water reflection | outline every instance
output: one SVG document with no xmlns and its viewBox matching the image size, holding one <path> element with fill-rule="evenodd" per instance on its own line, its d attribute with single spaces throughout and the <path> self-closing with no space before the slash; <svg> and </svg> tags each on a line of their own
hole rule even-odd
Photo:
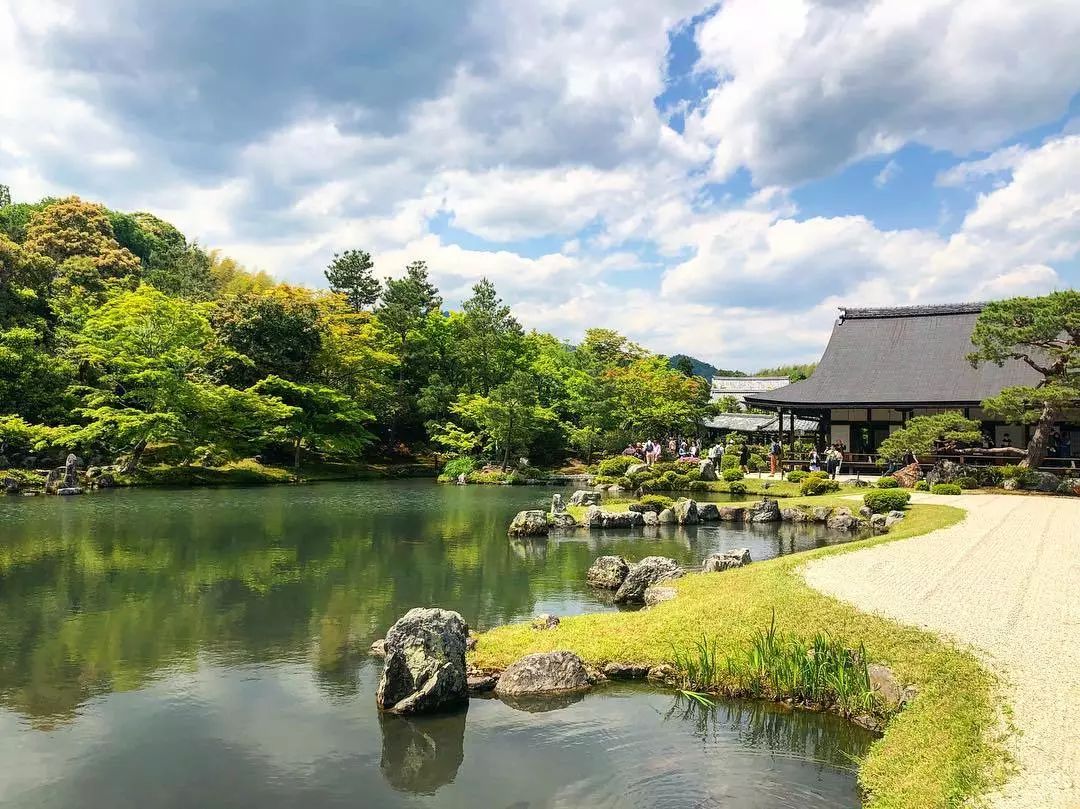
<svg viewBox="0 0 1080 809">
<path fill-rule="evenodd" d="M 423 795 L 433 795 L 440 787 L 453 782 L 464 759 L 464 740 L 467 708 L 445 715 L 412 718 L 387 714 L 379 714 L 379 723 L 382 736 L 382 751 L 380 769 L 385 779 L 395 790 Z"/>
</svg>

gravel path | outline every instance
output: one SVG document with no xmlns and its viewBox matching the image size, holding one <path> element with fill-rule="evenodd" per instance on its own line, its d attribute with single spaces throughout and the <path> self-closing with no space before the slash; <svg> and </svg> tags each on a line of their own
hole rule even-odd
<svg viewBox="0 0 1080 809">
<path fill-rule="evenodd" d="M 984 662 L 1003 677 L 1014 713 L 1011 719 L 1020 732 L 1010 736 L 1010 746 L 1020 770 L 990 802 L 996 809 L 1033 809 L 1037 807 L 1080 808 L 1080 499 L 966 494 L 962 499 L 916 494 L 917 502 L 960 504 L 969 512 L 960 524 L 930 534 L 814 562 L 805 569 L 807 583 L 867 611 L 946 635 L 972 646 Z"/>
</svg>

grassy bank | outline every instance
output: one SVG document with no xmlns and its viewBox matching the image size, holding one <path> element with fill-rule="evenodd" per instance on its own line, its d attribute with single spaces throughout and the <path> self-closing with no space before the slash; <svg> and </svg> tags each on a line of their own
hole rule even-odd
<svg viewBox="0 0 1080 809">
<path fill-rule="evenodd" d="M 883 536 L 758 563 L 721 574 L 690 575 L 675 582 L 679 597 L 645 611 L 597 614 L 565 618 L 555 630 L 539 633 L 522 624 L 501 627 L 481 636 L 472 662 L 483 667 L 503 667 L 526 653 L 562 649 L 574 650 L 592 665 L 614 661 L 647 664 L 674 663 L 676 649 L 687 649 L 704 636 L 715 642 L 721 656 L 738 654 L 758 630 L 768 625 L 774 610 L 778 629 L 808 639 L 821 630 L 852 647 L 865 643 L 870 659 L 891 666 L 904 681 L 915 685 L 920 692 L 910 706 L 891 722 L 860 768 L 859 778 L 868 795 L 866 806 L 893 809 L 955 806 L 985 791 L 1004 762 L 1000 747 L 990 736 L 995 722 L 994 680 L 971 655 L 927 633 L 867 614 L 808 587 L 798 569 L 810 560 L 916 535 L 956 523 L 964 512 L 951 506 L 912 506 L 906 519 Z M 853 501 L 834 497 L 797 498 L 808 504 L 853 506 Z"/>
<path fill-rule="evenodd" d="M 305 465 L 298 471 L 285 467 L 267 465 L 251 460 L 243 460 L 219 466 L 159 464 L 142 467 L 131 475 L 117 475 L 117 484 L 121 486 L 147 486 L 180 487 L 261 485 L 343 480 L 368 480 L 416 477 L 434 477 L 434 465 L 416 464 L 340 464 L 326 463 Z"/>
</svg>

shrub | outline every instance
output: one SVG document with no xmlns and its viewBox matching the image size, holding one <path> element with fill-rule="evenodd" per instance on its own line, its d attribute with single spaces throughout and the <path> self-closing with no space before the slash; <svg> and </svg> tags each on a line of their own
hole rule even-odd
<svg viewBox="0 0 1080 809">
<path fill-rule="evenodd" d="M 850 481 L 850 485 L 855 488 L 869 488 L 871 484 L 867 481 L 860 478 Z"/>
<path fill-rule="evenodd" d="M 931 487 L 931 493 L 941 495 L 960 495 L 962 491 L 961 487 L 954 483 L 939 483 Z"/>
<path fill-rule="evenodd" d="M 871 491 L 864 495 L 864 504 L 874 513 L 884 513 L 895 510 L 903 510 L 910 501 L 910 493 L 899 489 L 885 489 L 887 490 Z"/>
<path fill-rule="evenodd" d="M 694 491 L 707 491 L 709 488 L 707 482 L 700 480 L 691 480 L 688 486 L 689 490 Z"/>
<path fill-rule="evenodd" d="M 738 451 L 736 448 L 732 448 L 723 455 L 721 460 L 720 467 L 723 470 L 738 467 Z"/>
<path fill-rule="evenodd" d="M 677 472 L 677 464 L 673 462 L 660 462 L 655 464 L 651 468 L 657 477 L 667 472 Z"/>
<path fill-rule="evenodd" d="M 673 506 L 674 502 L 671 498 L 661 495 L 647 495 L 640 498 L 639 502 L 643 505 L 648 506 L 657 512 L 664 510 Z"/>
<path fill-rule="evenodd" d="M 634 487 L 638 487 L 647 481 L 653 480 L 655 476 L 651 469 L 645 469 L 626 476 L 632 483 Z"/>
<path fill-rule="evenodd" d="M 689 471 L 685 473 L 685 477 L 687 477 L 690 482 L 701 481 L 701 474 L 698 468 L 694 468 Z"/>
<path fill-rule="evenodd" d="M 678 474 L 673 470 L 662 473 L 656 480 L 657 483 L 669 487 L 674 487 Z"/>
<path fill-rule="evenodd" d="M 691 481 L 687 475 L 675 475 L 675 479 L 673 483 L 674 488 L 678 490 L 684 490 L 689 488 Z"/>
<path fill-rule="evenodd" d="M 624 489 L 633 489 L 634 485 L 633 481 L 628 477 L 622 476 L 617 478 L 616 485 Z"/>
<path fill-rule="evenodd" d="M 476 467 L 474 459 L 467 457 L 457 457 L 448 461 L 444 467 L 443 474 L 451 480 L 456 480 L 460 474 L 468 475 L 475 471 Z"/>
<path fill-rule="evenodd" d="M 975 476 L 970 475 L 958 477 L 954 482 L 964 490 L 971 490 L 979 488 L 979 483 Z"/>
<path fill-rule="evenodd" d="M 756 472 L 762 471 L 767 468 L 766 462 L 762 456 L 757 454 L 751 454 L 749 457 L 747 466 L 750 472 Z"/>
<path fill-rule="evenodd" d="M 741 481 L 744 477 L 744 473 L 737 467 L 723 469 L 722 475 L 721 475 L 724 481 L 730 482 Z"/>
<path fill-rule="evenodd" d="M 1014 465 L 1007 465 L 1001 468 L 1001 472 L 1004 480 L 1014 480 L 1019 488 L 1026 488 L 1035 484 L 1036 478 L 1034 471 L 1028 468 Z"/>
<path fill-rule="evenodd" d="M 609 485 L 617 483 L 619 477 L 607 475 L 601 475 L 594 476 L 593 483 L 595 485 Z"/>
<path fill-rule="evenodd" d="M 741 481 L 735 481 L 730 483 L 729 487 L 729 492 L 734 495 L 745 495 L 747 492 L 747 485 Z"/>
<path fill-rule="evenodd" d="M 835 492 L 839 490 L 840 486 L 838 482 L 832 479 L 824 478 L 809 477 L 800 485 L 800 493 L 804 496 L 816 496 Z"/>
<path fill-rule="evenodd" d="M 801 483 L 808 475 L 807 471 L 799 470 L 793 470 L 786 475 L 786 479 L 790 482 L 795 483 Z"/>
<path fill-rule="evenodd" d="M 816 478 L 817 479 L 829 479 L 829 475 L 827 472 L 820 470 L 817 471 L 809 472 L 804 479 Z"/>
<path fill-rule="evenodd" d="M 630 466 L 641 463 L 640 459 L 630 456 L 620 455 L 602 460 L 598 466 L 599 474 L 605 476 L 618 477 L 624 474 Z"/>
<path fill-rule="evenodd" d="M 687 474 L 693 471 L 698 471 L 698 463 L 691 461 L 677 461 L 675 464 L 675 470 L 681 474 Z"/>
<path fill-rule="evenodd" d="M 929 491 L 929 485 L 926 480 L 920 480 L 916 482 L 914 489 L 917 491 Z"/>
<path fill-rule="evenodd" d="M 978 467 L 976 471 L 976 478 L 981 485 L 989 487 L 999 487 L 1003 480 L 1003 473 L 1001 467 Z"/>
<path fill-rule="evenodd" d="M 890 476 L 881 476 L 876 483 L 877 488 L 884 489 L 899 488 L 900 485 L 898 480 L 894 477 Z"/>
</svg>

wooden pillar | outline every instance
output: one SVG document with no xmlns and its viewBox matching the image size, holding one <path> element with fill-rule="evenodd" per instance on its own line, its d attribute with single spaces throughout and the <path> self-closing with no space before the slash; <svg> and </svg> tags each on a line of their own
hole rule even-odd
<svg viewBox="0 0 1080 809">
<path fill-rule="evenodd" d="M 789 412 L 789 449 L 792 453 L 794 452 L 795 436 L 796 431 L 795 428 L 795 424 L 796 418 L 794 409 Z"/>
</svg>

